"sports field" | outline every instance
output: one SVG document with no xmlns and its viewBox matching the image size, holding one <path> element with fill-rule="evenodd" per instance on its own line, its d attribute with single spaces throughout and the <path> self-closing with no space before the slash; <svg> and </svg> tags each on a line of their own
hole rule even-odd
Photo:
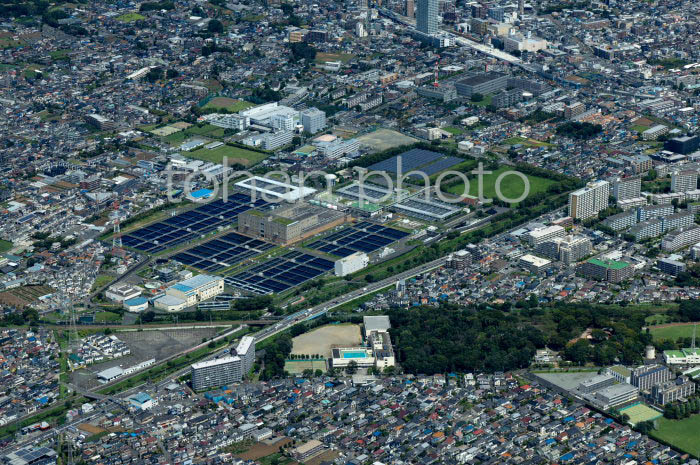
<svg viewBox="0 0 700 465">
<path fill-rule="evenodd" d="M 247 167 L 255 164 L 267 158 L 268 154 L 263 153 L 227 145 L 223 145 L 212 149 L 208 149 L 204 147 L 183 155 L 188 157 L 221 164 L 224 156 L 228 157 L 228 162 L 229 166 L 233 164 L 238 163 Z"/>
<path fill-rule="evenodd" d="M 303 354 L 310 355 L 317 354 L 327 358 L 331 356 L 331 347 L 334 345 L 349 346 L 357 344 L 361 342 L 361 334 L 359 325 L 349 324 L 334 324 L 320 327 L 312 331 L 293 338 L 293 343 L 292 354 Z"/>
<path fill-rule="evenodd" d="M 248 108 L 255 106 L 254 104 L 243 100 L 228 98 L 230 97 L 215 97 L 205 104 L 203 108 L 205 109 L 216 108 L 223 108 L 231 112 L 235 113 Z"/>
<path fill-rule="evenodd" d="M 700 426 L 700 415 L 694 415 L 690 417 L 682 420 L 672 420 L 664 418 L 659 418 L 656 422 L 656 429 L 650 433 L 652 437 L 662 440 L 671 445 L 696 457 L 700 457 Z"/>
<path fill-rule="evenodd" d="M 363 135 L 357 138 L 361 145 L 370 148 L 371 150 L 379 152 L 404 145 L 409 145 L 417 142 L 418 140 L 393 130 L 387 129 L 379 129 L 377 130 Z"/>
<path fill-rule="evenodd" d="M 510 199 L 515 199 L 522 195 L 524 188 L 524 182 L 520 177 L 513 175 L 508 175 L 501 180 L 500 188 L 503 195 Z M 483 193 L 486 198 L 496 198 L 495 185 L 496 180 L 501 173 L 515 169 L 508 166 L 503 166 L 494 171 L 490 174 L 483 175 Z M 556 182 L 555 181 L 545 178 L 530 175 L 526 175 L 530 185 L 530 194 L 545 192 L 548 187 Z M 470 183 L 468 195 L 477 197 L 479 185 L 477 176 L 471 173 L 466 173 Z M 447 188 L 448 192 L 453 194 L 460 195 L 464 193 L 464 183 L 460 182 Z"/>
<path fill-rule="evenodd" d="M 314 370 L 321 369 L 324 373 L 327 369 L 325 360 L 286 360 L 284 370 L 291 374 L 301 374 L 304 370 L 309 369 Z"/>
<path fill-rule="evenodd" d="M 688 324 L 676 324 L 668 325 L 652 326 L 649 328 L 650 332 L 655 340 L 668 340 L 675 341 L 679 338 L 691 338 L 693 335 L 694 323 L 690 323 Z M 698 336 L 700 336 L 700 324 L 698 330 Z"/>
<path fill-rule="evenodd" d="M 637 423 L 647 421 L 654 420 L 664 415 L 660 412 L 640 403 L 619 410 L 621 414 L 626 414 L 630 419 L 630 423 L 635 426 Z"/>
</svg>

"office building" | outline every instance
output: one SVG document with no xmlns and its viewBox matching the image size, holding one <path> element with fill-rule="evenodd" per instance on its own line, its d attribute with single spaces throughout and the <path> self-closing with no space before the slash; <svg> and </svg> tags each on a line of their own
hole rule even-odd
<svg viewBox="0 0 700 465">
<path fill-rule="evenodd" d="M 700 226 L 696 225 L 689 225 L 691 226 L 682 227 L 671 232 L 664 237 L 661 244 L 661 248 L 666 251 L 676 251 L 700 242 Z"/>
<path fill-rule="evenodd" d="M 588 260 L 579 266 L 578 270 L 581 275 L 593 279 L 614 283 L 618 283 L 631 277 L 633 273 L 633 267 L 627 262 L 604 259 L 593 258 Z"/>
<path fill-rule="evenodd" d="M 677 276 L 678 274 L 686 271 L 686 267 L 685 263 L 675 260 L 668 258 L 664 258 L 657 261 L 657 266 L 661 272 L 674 276 Z"/>
<path fill-rule="evenodd" d="M 596 375 L 581 382 L 578 386 L 578 391 L 585 393 L 591 393 L 604 388 L 611 386 L 615 383 L 615 378 L 608 374 L 599 374 L 601 375 Z"/>
<path fill-rule="evenodd" d="M 684 348 L 679 350 L 666 350 L 663 354 L 666 365 L 696 365 L 700 364 L 700 349 L 696 348 Z"/>
<path fill-rule="evenodd" d="M 323 443 L 317 440 L 313 439 L 303 444 L 302 444 L 291 450 L 291 454 L 294 459 L 300 462 L 303 462 L 316 455 L 325 449 L 324 448 Z"/>
<path fill-rule="evenodd" d="M 680 376 L 674 380 L 668 381 L 662 384 L 654 386 L 652 389 L 652 398 L 653 402 L 659 405 L 663 405 L 686 398 L 693 395 L 696 389 L 695 383 L 685 376 Z"/>
<path fill-rule="evenodd" d="M 636 387 L 641 391 L 650 389 L 654 386 L 665 382 L 671 379 L 673 375 L 671 371 L 665 365 L 655 364 L 637 367 L 630 372 L 630 384 Z"/>
<path fill-rule="evenodd" d="M 315 138 L 310 143 L 318 150 L 319 154 L 330 159 L 336 159 L 345 156 L 357 153 L 361 147 L 358 139 L 350 139 L 344 140 L 333 135 L 326 134 Z"/>
<path fill-rule="evenodd" d="M 300 113 L 301 117 L 301 122 L 305 131 L 311 134 L 314 134 L 326 128 L 326 113 L 316 108 L 310 108 L 305 110 Z"/>
<path fill-rule="evenodd" d="M 404 15 L 412 19 L 415 15 L 415 7 L 414 0 L 405 0 L 404 9 Z"/>
<path fill-rule="evenodd" d="M 439 100 L 443 102 L 448 102 L 454 100 L 458 97 L 456 87 L 449 85 L 444 85 L 439 87 L 429 86 L 425 86 L 416 88 L 415 91 L 417 94 L 423 97 Z"/>
<path fill-rule="evenodd" d="M 475 94 L 482 94 L 480 95 L 492 94 L 506 88 L 508 81 L 508 77 L 504 74 L 497 72 L 487 72 L 465 78 L 460 80 L 455 83 L 455 86 L 459 95 L 469 98 Z"/>
<path fill-rule="evenodd" d="M 363 252 L 356 252 L 348 256 L 340 259 L 335 262 L 335 275 L 342 277 L 365 268 L 369 263 L 369 258 L 367 254 Z"/>
<path fill-rule="evenodd" d="M 237 356 L 226 356 L 217 359 L 200 362 L 191 365 L 191 377 L 193 390 L 198 391 L 219 387 L 234 383 L 240 382 L 243 377 L 243 366 L 241 358 Z"/>
<path fill-rule="evenodd" d="M 242 116 L 237 114 L 219 114 L 204 118 L 211 124 L 215 126 L 238 131 L 242 131 L 250 126 L 250 118 L 246 116 Z"/>
<path fill-rule="evenodd" d="M 438 32 L 438 0 L 418 0 L 417 4 L 416 21 L 416 29 L 424 34 L 433 35 Z"/>
<path fill-rule="evenodd" d="M 671 176 L 671 192 L 684 192 L 693 191 L 697 189 L 698 172 L 695 170 L 682 170 L 678 171 L 674 171 Z"/>
<path fill-rule="evenodd" d="M 258 147 L 264 150 L 275 150 L 292 142 L 295 133 L 291 130 L 282 129 L 271 132 L 253 135 L 245 138 L 241 142 L 246 145 L 253 147 Z M 279 123 L 286 118 L 283 116 L 274 116 L 275 120 Z M 273 118 L 268 119 L 269 124 L 273 124 L 271 121 Z"/>
<path fill-rule="evenodd" d="M 609 180 L 611 190 L 611 194 L 618 202 L 635 198 L 639 198 L 641 195 L 641 178 L 637 176 L 633 177 L 623 178 L 613 178 Z"/>
<path fill-rule="evenodd" d="M 127 300 L 135 298 L 141 295 L 141 290 L 133 286 L 125 284 L 114 284 L 108 288 L 105 292 L 105 297 L 108 299 L 118 303 L 121 303 Z"/>
<path fill-rule="evenodd" d="M 171 312 L 181 310 L 185 308 L 193 306 L 200 302 L 214 297 L 222 293 L 224 289 L 224 282 L 222 277 L 202 274 L 179 282 L 167 288 L 164 295 L 154 300 L 154 306 L 159 309 Z"/>
<path fill-rule="evenodd" d="M 673 138 L 665 142 L 664 146 L 665 150 L 684 155 L 687 155 L 700 149 L 700 136 L 685 136 L 681 137 Z"/>
<path fill-rule="evenodd" d="M 266 240 L 281 245 L 286 245 L 318 233 L 324 230 L 345 223 L 345 214 L 339 211 L 318 206 L 310 205 L 304 202 L 300 202 L 272 210 L 264 210 L 252 209 L 238 214 L 238 229 L 240 233 Z"/>
<path fill-rule="evenodd" d="M 610 188 L 610 184 L 606 181 L 601 180 L 590 182 L 584 187 L 569 194 L 569 216 L 576 219 L 586 219 L 594 216 L 608 207 Z"/>
<path fill-rule="evenodd" d="M 638 395 L 637 389 L 632 385 L 624 383 L 620 383 L 605 388 L 596 392 L 594 398 L 596 403 L 604 410 L 617 407 L 637 399 Z"/>
<path fill-rule="evenodd" d="M 453 269 L 462 271 L 467 269 L 468 266 L 472 264 L 473 259 L 472 254 L 466 250 L 459 250 L 449 256 L 447 262 L 447 267 Z"/>
</svg>

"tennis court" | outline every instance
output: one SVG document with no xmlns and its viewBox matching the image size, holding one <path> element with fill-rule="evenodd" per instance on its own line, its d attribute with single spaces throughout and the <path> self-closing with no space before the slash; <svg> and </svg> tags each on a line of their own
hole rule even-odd
<svg viewBox="0 0 700 465">
<path fill-rule="evenodd" d="M 620 414 L 625 414 L 630 418 L 630 422 L 633 426 L 641 422 L 654 420 L 662 416 L 662 413 L 647 406 L 643 404 L 639 403 L 620 409 Z"/>
</svg>

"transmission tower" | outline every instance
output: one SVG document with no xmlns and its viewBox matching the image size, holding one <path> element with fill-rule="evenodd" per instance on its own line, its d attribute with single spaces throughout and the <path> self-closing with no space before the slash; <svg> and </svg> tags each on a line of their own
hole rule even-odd
<svg viewBox="0 0 700 465">
<path fill-rule="evenodd" d="M 120 223 L 119 202 L 116 197 L 112 205 L 114 210 L 113 229 L 113 241 L 112 246 L 113 252 L 116 251 L 121 250 L 123 245 L 122 242 L 122 238 L 120 228 Z"/>
</svg>

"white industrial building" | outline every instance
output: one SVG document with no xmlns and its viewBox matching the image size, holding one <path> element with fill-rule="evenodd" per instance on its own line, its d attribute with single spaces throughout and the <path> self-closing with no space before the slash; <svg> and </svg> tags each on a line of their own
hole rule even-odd
<svg viewBox="0 0 700 465">
<path fill-rule="evenodd" d="M 222 293 L 224 289 L 224 281 L 222 277 L 201 274 L 177 283 L 166 289 L 165 295 L 154 300 L 154 306 L 159 309 L 171 312 L 179 311 L 185 308 L 193 306 L 200 302 L 214 297 Z"/>
<path fill-rule="evenodd" d="M 105 297 L 115 302 L 122 303 L 126 300 L 132 299 L 141 295 L 141 290 L 133 286 L 125 284 L 114 284 L 107 289 L 105 293 Z"/>
<path fill-rule="evenodd" d="M 269 200 L 278 201 L 285 200 L 291 202 L 298 200 L 316 193 L 316 189 L 303 186 L 301 187 L 272 179 L 255 176 L 236 183 L 236 187 L 243 189 L 255 194 L 257 198 L 262 198 L 263 193 Z"/>
<path fill-rule="evenodd" d="M 335 275 L 342 277 L 365 268 L 369 263 L 369 258 L 367 254 L 363 252 L 356 252 L 348 256 L 340 259 L 335 262 Z"/>
</svg>

